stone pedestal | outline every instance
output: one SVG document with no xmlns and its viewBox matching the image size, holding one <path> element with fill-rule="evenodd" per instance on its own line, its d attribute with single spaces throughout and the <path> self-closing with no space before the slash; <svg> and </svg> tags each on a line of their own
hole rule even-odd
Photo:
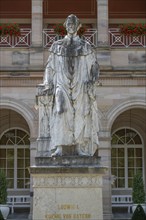
<svg viewBox="0 0 146 220">
<path fill-rule="evenodd" d="M 82 156 L 64 156 L 60 157 L 36 157 L 36 166 L 31 167 L 30 170 L 33 180 L 33 188 L 34 192 L 33 203 L 33 220 L 53 220 L 57 219 L 62 220 L 68 219 L 75 220 L 83 219 L 94 220 L 103 220 L 103 210 L 102 187 L 103 183 L 102 178 L 105 168 L 104 168 L 99 165 L 99 158 Z"/>
</svg>

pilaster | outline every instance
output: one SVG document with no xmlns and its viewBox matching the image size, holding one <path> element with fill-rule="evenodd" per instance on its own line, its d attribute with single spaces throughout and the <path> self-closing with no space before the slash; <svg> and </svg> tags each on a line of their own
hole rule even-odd
<svg viewBox="0 0 146 220">
<path fill-rule="evenodd" d="M 36 143 L 37 138 L 33 137 L 31 137 L 30 140 L 30 159 L 31 157 L 30 164 L 31 162 L 30 166 L 34 165 L 35 163 L 35 159 L 37 147 L 37 141 Z M 28 218 L 30 220 L 32 219 L 33 207 L 33 190 L 32 186 L 33 186 L 32 176 L 30 176 L 30 212 Z"/>
<path fill-rule="evenodd" d="M 98 154 L 100 158 L 101 156 L 101 165 L 104 166 L 108 167 L 107 173 L 106 174 L 103 178 L 103 218 L 104 220 L 108 220 L 112 219 L 112 214 L 111 197 L 111 170 L 110 172 L 111 164 L 111 135 L 109 131 L 101 131 L 99 135 L 99 140 L 100 144 L 98 150 Z"/>
<path fill-rule="evenodd" d="M 97 21 L 98 37 L 98 46 L 108 47 L 107 46 L 109 45 L 108 34 L 108 0 L 97 0 Z"/>
<path fill-rule="evenodd" d="M 43 22 L 43 0 L 32 0 L 32 46 L 35 47 L 41 47 L 42 45 L 42 38 Z"/>
</svg>

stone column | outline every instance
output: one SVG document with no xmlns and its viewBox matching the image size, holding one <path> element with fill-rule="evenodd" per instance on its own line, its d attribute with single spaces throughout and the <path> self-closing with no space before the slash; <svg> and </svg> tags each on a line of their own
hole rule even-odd
<svg viewBox="0 0 146 220">
<path fill-rule="evenodd" d="M 108 167 L 108 170 L 106 174 L 103 178 L 103 219 L 106 220 L 110 220 L 112 219 L 112 215 L 111 198 L 111 181 L 112 183 L 111 176 L 111 141 L 110 132 L 104 131 L 102 132 L 100 132 L 100 138 L 99 136 L 100 145 L 98 151 L 98 156 L 101 157 L 101 166 L 105 166 Z"/>
<path fill-rule="evenodd" d="M 37 148 L 37 138 L 35 137 L 30 137 L 30 166 L 34 165 L 35 163 L 35 159 Z M 33 188 L 32 184 L 33 186 L 32 180 L 32 176 L 30 176 L 30 212 L 28 218 L 29 219 L 31 220 L 32 219 L 33 207 Z"/>
<path fill-rule="evenodd" d="M 108 0 L 97 0 L 97 17 L 98 15 L 97 22 L 98 38 L 98 46 L 105 47 L 107 47 L 109 45 L 108 34 Z"/>
<path fill-rule="evenodd" d="M 43 0 L 32 0 L 32 47 L 42 47 L 42 38 L 43 22 Z"/>
</svg>

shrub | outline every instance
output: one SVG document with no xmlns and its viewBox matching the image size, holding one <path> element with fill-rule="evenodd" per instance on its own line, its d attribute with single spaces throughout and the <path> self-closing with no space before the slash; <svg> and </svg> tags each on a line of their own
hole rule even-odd
<svg viewBox="0 0 146 220">
<path fill-rule="evenodd" d="M 3 216 L 1 212 L 1 209 L 0 211 L 0 220 L 4 220 Z"/>
<path fill-rule="evenodd" d="M 141 204 L 145 203 L 145 194 L 144 185 L 143 178 L 141 173 L 137 173 L 134 177 L 133 181 L 133 185 L 132 198 L 134 204 Z"/>
<path fill-rule="evenodd" d="M 80 27 L 77 33 L 80 37 L 83 36 L 86 31 L 86 27 L 85 26 L 81 26 L 83 27 Z"/>
<path fill-rule="evenodd" d="M 0 35 L 2 35 L 3 29 L 3 27 L 0 23 Z"/>
<path fill-rule="evenodd" d="M 0 204 L 6 204 L 7 202 L 7 182 L 5 174 L 1 169 L 0 172 Z"/>
<path fill-rule="evenodd" d="M 64 28 L 63 24 L 58 24 L 54 26 L 54 32 L 59 35 L 63 36 L 67 34 L 65 27 Z"/>
<path fill-rule="evenodd" d="M 62 25 L 64 24 L 57 24 L 52 28 L 54 28 L 54 32 L 59 35 L 63 36 L 67 34 L 67 32 L 64 26 Z M 80 27 L 77 33 L 81 38 L 82 34 L 83 36 L 86 30 L 86 27 L 85 26 L 81 26 L 83 27 Z"/>
<path fill-rule="evenodd" d="M 146 215 L 141 205 L 138 205 L 135 210 L 134 212 L 131 220 L 146 220 Z"/>
<path fill-rule="evenodd" d="M 12 36 L 20 36 L 21 35 L 20 32 L 20 28 L 18 24 L 0 24 L 0 35 L 5 36 L 7 35 Z"/>
<path fill-rule="evenodd" d="M 1 210 L 0 211 L 0 220 L 4 220 L 4 219 L 2 215 Z"/>
<path fill-rule="evenodd" d="M 130 36 L 128 35 L 135 36 L 146 35 L 146 24 L 136 24 L 132 23 L 130 24 L 122 24 L 119 26 L 120 30 L 120 32 L 122 35 L 126 35 Z"/>
</svg>

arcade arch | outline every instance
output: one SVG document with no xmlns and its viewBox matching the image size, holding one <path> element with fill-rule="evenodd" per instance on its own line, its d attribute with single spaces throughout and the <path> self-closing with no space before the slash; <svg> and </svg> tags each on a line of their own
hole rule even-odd
<svg viewBox="0 0 146 220">
<path fill-rule="evenodd" d="M 30 167 L 30 130 L 27 122 L 22 115 L 15 111 L 11 109 L 1 108 L 0 111 L 0 169 L 4 170 L 6 174 L 8 182 L 8 190 L 12 194 L 17 192 L 15 191 L 19 191 L 20 194 L 23 194 L 27 190 L 29 194 L 30 188 L 30 176 L 28 170 L 29 165 Z"/>
<path fill-rule="evenodd" d="M 0 168 L 6 173 L 8 185 L 8 189 L 16 190 L 21 189 L 29 189 L 30 187 L 30 176 L 27 168 L 30 166 L 30 146 L 29 135 L 27 132 L 20 128 L 10 128 L 10 129 L 3 133 L 0 138 Z"/>
<path fill-rule="evenodd" d="M 143 174 L 143 176 L 146 183 L 145 169 L 146 171 L 146 159 L 145 161 L 146 153 L 146 110 L 145 105 L 137 106 L 134 107 L 134 102 L 131 108 L 132 103 L 127 106 L 125 111 L 121 112 L 116 118 L 113 123 L 111 127 L 111 134 L 112 138 L 111 143 L 111 172 L 116 178 L 116 179 L 113 185 L 112 194 L 131 194 L 132 187 L 133 177 L 137 171 L 141 171 Z"/>
</svg>

